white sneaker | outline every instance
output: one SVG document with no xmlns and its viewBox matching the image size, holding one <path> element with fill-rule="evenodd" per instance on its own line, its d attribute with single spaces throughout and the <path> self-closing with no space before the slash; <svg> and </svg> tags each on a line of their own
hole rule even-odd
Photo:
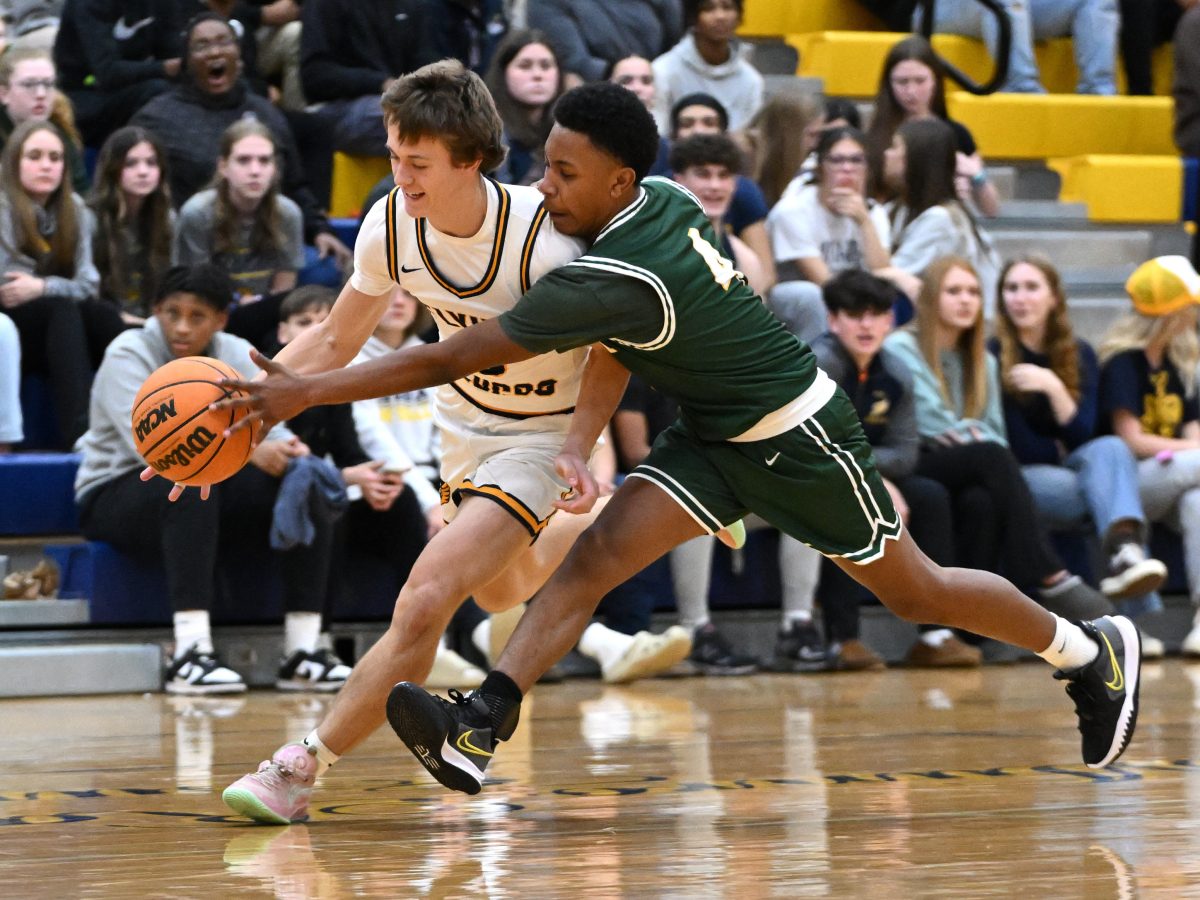
<svg viewBox="0 0 1200 900">
<path fill-rule="evenodd" d="M 455 652 L 439 645 L 433 667 L 423 683 L 424 687 L 431 689 L 465 688 L 469 689 L 479 687 L 487 674 Z"/>
<path fill-rule="evenodd" d="M 223 665 L 215 653 L 202 652 L 193 646 L 168 666 L 165 676 L 165 691 L 173 694 L 196 695 L 238 693 L 246 691 L 246 685 L 241 675 Z"/>
<path fill-rule="evenodd" d="M 1159 560 L 1146 557 L 1145 552 L 1139 544 L 1132 542 L 1122 543 L 1109 561 L 1109 576 L 1103 579 L 1100 584 L 1101 591 L 1110 599 L 1123 599 L 1145 595 L 1160 588 L 1167 576 L 1166 565 Z"/>
<path fill-rule="evenodd" d="M 276 689 L 290 691 L 335 692 L 343 686 L 351 673 L 351 668 L 341 661 L 332 650 L 323 648 L 313 652 L 298 650 L 282 662 L 276 681 Z"/>
<path fill-rule="evenodd" d="M 1200 624 L 1195 624 L 1185 638 L 1181 646 L 1181 650 L 1184 655 L 1190 657 L 1200 657 Z"/>
<path fill-rule="evenodd" d="M 1141 643 L 1141 655 L 1144 660 L 1151 659 L 1162 659 L 1165 655 L 1165 645 L 1160 639 L 1139 630 L 1139 634 Z"/>
<path fill-rule="evenodd" d="M 627 649 L 607 666 L 602 666 L 602 679 L 608 683 L 624 683 L 662 673 L 686 659 L 692 648 L 692 635 L 685 629 L 678 625 L 669 627 L 664 633 L 658 635 L 644 631 L 636 633 Z"/>
</svg>

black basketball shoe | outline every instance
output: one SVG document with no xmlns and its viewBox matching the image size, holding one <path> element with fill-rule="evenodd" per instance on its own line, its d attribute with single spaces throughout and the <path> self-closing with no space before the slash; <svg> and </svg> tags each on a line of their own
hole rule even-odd
<svg viewBox="0 0 1200 900">
<path fill-rule="evenodd" d="M 1100 647 L 1097 657 L 1089 664 L 1071 672 L 1056 672 L 1054 678 L 1067 681 L 1066 690 L 1075 704 L 1079 730 L 1082 736 L 1082 753 L 1085 763 L 1092 768 L 1106 767 L 1123 753 L 1134 733 L 1137 718 L 1141 655 L 1139 634 L 1133 623 L 1123 616 L 1105 616 L 1098 619 L 1080 622 L 1080 626 Z"/>
<path fill-rule="evenodd" d="M 511 736 L 517 722 L 517 709 L 513 709 L 497 733 L 487 701 L 476 691 L 465 696 L 455 689 L 449 691 L 449 701 L 410 682 L 401 682 L 392 689 L 387 702 L 387 719 L 396 733 L 432 776 L 446 787 L 472 795 L 480 792 L 486 768 L 492 757 L 497 742 Z"/>
</svg>

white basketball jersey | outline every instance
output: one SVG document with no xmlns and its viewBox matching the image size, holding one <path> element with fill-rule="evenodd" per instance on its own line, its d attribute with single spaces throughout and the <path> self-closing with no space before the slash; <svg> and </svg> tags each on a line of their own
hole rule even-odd
<svg viewBox="0 0 1200 900">
<path fill-rule="evenodd" d="M 487 178 L 488 210 L 482 227 L 474 237 L 458 238 L 437 232 L 426 219 L 407 216 L 399 189 L 394 189 L 368 212 L 355 248 L 356 263 L 352 286 L 366 294 L 381 295 L 397 283 L 428 307 L 443 339 L 466 327 L 494 317 L 513 307 L 522 294 L 543 274 L 580 256 L 584 245 L 555 231 L 542 207 L 540 193 L 532 187 L 503 186 Z M 466 376 L 438 390 L 438 421 L 444 427 L 492 431 L 565 430 L 566 416 L 576 405 L 586 348 L 566 353 L 551 353 Z M 526 421 L 556 415 L 559 420 Z"/>
</svg>

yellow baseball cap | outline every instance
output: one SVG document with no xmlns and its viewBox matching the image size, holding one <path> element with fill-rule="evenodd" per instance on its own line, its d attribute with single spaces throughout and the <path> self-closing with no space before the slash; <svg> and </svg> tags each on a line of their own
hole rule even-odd
<svg viewBox="0 0 1200 900">
<path fill-rule="evenodd" d="M 1168 315 L 1183 309 L 1192 304 L 1200 305 L 1200 276 L 1187 258 L 1180 255 L 1156 257 L 1140 265 L 1127 280 L 1125 287 L 1138 313 L 1154 317 Z"/>
</svg>

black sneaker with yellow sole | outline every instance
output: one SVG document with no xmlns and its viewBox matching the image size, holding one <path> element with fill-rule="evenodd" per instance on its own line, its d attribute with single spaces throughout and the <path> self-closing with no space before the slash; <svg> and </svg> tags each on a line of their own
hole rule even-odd
<svg viewBox="0 0 1200 900">
<path fill-rule="evenodd" d="M 1105 616 L 1094 620 L 1079 622 L 1080 626 L 1099 646 L 1099 653 L 1091 663 L 1070 672 L 1057 672 L 1054 678 L 1067 681 L 1066 691 L 1075 704 L 1084 762 L 1091 768 L 1102 768 L 1116 760 L 1128 746 L 1136 726 L 1141 659 L 1139 634 L 1133 623 L 1124 616 Z"/>
</svg>

